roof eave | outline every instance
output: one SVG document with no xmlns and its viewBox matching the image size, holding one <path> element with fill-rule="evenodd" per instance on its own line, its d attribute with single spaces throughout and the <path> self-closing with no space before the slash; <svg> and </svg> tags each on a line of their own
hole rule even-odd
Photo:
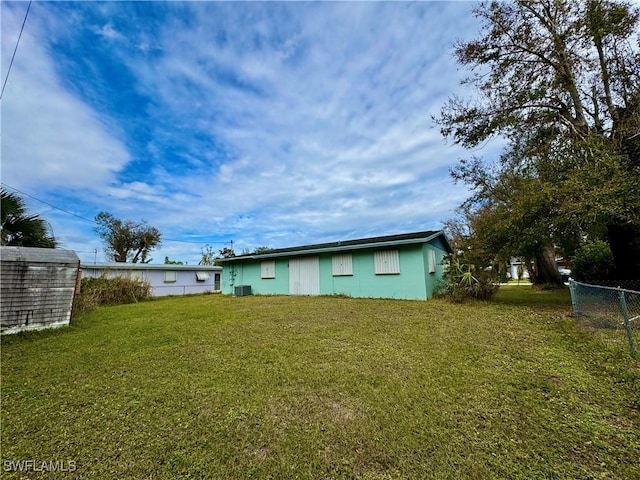
<svg viewBox="0 0 640 480">
<path fill-rule="evenodd" d="M 215 265 L 192 265 L 170 264 L 155 264 L 127 263 L 121 262 L 123 263 L 81 263 L 81 269 L 119 270 L 179 270 L 204 271 L 221 270 L 222 267 Z"/>
<path fill-rule="evenodd" d="M 384 242 L 374 242 L 351 245 L 324 247 L 313 249 L 290 250 L 285 252 L 266 253 L 255 255 L 248 255 L 216 259 L 216 261 L 223 263 L 230 263 L 248 260 L 258 260 L 282 257 L 287 256 L 294 256 L 354 250 L 383 247 L 427 243 L 441 235 L 444 240 L 443 242 L 449 253 L 453 252 L 442 230 L 431 235 L 426 237 L 400 240 L 395 240 Z"/>
</svg>

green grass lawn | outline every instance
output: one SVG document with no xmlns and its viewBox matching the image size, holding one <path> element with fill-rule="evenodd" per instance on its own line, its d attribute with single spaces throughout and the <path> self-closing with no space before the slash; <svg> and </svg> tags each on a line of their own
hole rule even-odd
<svg viewBox="0 0 640 480">
<path fill-rule="evenodd" d="M 523 286 L 502 288 L 494 301 L 454 305 L 439 300 L 405 301 L 319 297 L 258 296 L 237 298 L 215 295 L 167 298 L 131 305 L 101 308 L 79 318 L 72 326 L 53 331 L 24 334 L 2 339 L 2 444 L 3 478 L 275 478 L 447 479 L 536 478 L 640 478 L 640 365 L 621 349 L 573 326 L 568 292 L 540 292 Z M 6 473 L 8 462 L 30 460 L 37 462 L 73 461 L 76 469 L 66 473 Z"/>
</svg>

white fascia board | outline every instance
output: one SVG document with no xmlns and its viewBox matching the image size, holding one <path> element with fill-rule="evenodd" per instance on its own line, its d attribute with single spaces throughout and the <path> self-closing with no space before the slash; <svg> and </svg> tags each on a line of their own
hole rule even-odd
<svg viewBox="0 0 640 480">
<path fill-rule="evenodd" d="M 164 264 L 115 263 L 81 263 L 80 268 L 83 269 L 118 270 L 167 270 L 190 271 L 223 271 L 221 266 L 192 265 Z"/>
</svg>

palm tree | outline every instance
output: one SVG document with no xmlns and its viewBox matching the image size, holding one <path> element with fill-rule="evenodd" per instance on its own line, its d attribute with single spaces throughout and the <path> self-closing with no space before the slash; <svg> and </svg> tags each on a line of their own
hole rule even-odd
<svg viewBox="0 0 640 480">
<path fill-rule="evenodd" d="M 16 194 L 8 192 L 4 189 L 0 189 L 0 196 L 1 200 L 0 211 L 0 244 L 10 246 L 54 248 L 57 246 L 57 242 L 53 236 L 49 234 L 45 220 L 36 215 L 27 215 L 25 201 Z"/>
</svg>

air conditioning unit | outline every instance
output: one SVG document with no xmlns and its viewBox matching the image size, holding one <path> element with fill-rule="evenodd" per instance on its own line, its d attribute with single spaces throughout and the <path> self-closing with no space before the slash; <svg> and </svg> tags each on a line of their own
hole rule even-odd
<svg viewBox="0 0 640 480">
<path fill-rule="evenodd" d="M 238 297 L 243 296 L 251 295 L 252 294 L 250 285 L 239 285 L 234 287 L 234 295 Z"/>
</svg>

